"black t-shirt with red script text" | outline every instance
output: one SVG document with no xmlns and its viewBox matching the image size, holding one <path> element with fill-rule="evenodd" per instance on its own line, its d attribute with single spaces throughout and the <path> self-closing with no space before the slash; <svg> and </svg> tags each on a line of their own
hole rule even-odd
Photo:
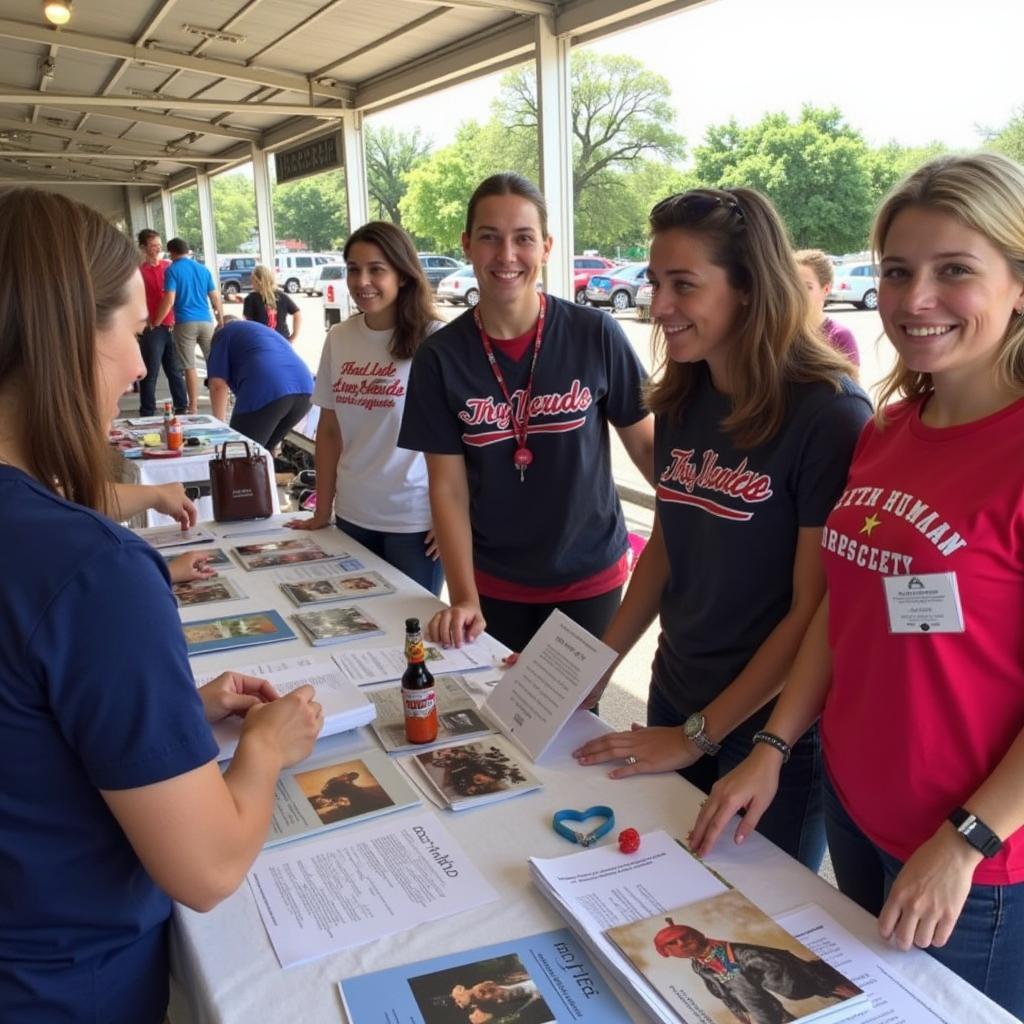
<svg viewBox="0 0 1024 1024">
<path fill-rule="evenodd" d="M 696 365 L 693 385 L 681 417 L 657 416 L 655 427 L 655 470 L 657 478 L 657 507 L 671 572 L 660 602 L 661 635 L 654 663 L 653 687 L 677 710 L 681 721 L 713 700 L 735 678 L 791 607 L 794 560 L 800 527 L 822 527 L 844 485 L 856 441 L 872 410 L 864 393 L 849 380 L 838 393 L 827 382 L 789 385 L 787 415 L 780 430 L 767 442 L 746 450 L 735 446 L 720 424 L 731 411 L 730 397 L 714 391 L 705 362 Z"/>
<path fill-rule="evenodd" d="M 522 481 L 512 459 L 516 446 L 508 406 L 488 362 L 471 310 L 421 344 L 414 358 L 398 445 L 420 452 L 464 455 L 467 469 L 475 567 L 503 580 L 534 586 L 558 586 L 586 578 L 611 566 L 626 551 L 627 535 L 611 472 L 608 425 L 630 426 L 645 417 L 641 398 L 644 370 L 621 328 L 609 314 L 548 297 L 542 345 L 532 386 L 528 445 L 534 458 Z M 515 362 L 496 348 L 496 356 L 513 404 L 523 401 L 533 353 L 533 345 Z"/>
</svg>

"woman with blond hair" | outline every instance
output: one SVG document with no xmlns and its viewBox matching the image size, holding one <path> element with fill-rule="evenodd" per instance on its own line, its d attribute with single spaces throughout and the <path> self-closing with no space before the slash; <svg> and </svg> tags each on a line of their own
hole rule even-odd
<svg viewBox="0 0 1024 1024">
<path fill-rule="evenodd" d="M 8 1024 L 98 1020 L 112 1024 L 160 1024 L 168 998 L 168 924 L 173 900 L 207 911 L 238 887 L 267 837 L 279 771 L 308 756 L 323 720 L 308 686 L 279 699 L 267 681 L 231 672 L 196 690 L 165 563 L 156 551 L 104 514 L 115 503 L 106 435 L 122 394 L 146 371 L 135 339 L 149 315 L 133 244 L 96 212 L 54 193 L 8 189 L 0 198 L 0 302 L 0 530 L 6 543 L 0 580 L 0 779 L 0 1020 Z M 239 749 L 223 775 L 209 721 L 245 715 Z"/>
<path fill-rule="evenodd" d="M 604 633 L 603 641 L 624 656 L 657 616 L 661 626 L 648 703 L 647 726 L 592 740 L 575 753 L 582 764 L 624 760 L 611 777 L 675 769 L 704 792 L 751 751 L 825 588 L 820 553 L 823 524 L 843 485 L 857 436 L 872 409 L 850 377 L 851 365 L 827 345 L 816 330 L 782 223 L 768 201 L 754 190 L 696 190 L 666 198 L 652 209 L 649 276 L 654 287 L 651 311 L 663 357 L 660 372 L 647 393 L 647 405 L 655 414 L 656 517 L 652 537 L 640 558 L 619 611 Z M 818 738 L 813 731 L 795 749 L 784 775 L 785 796 L 762 824 L 763 834 L 815 870 L 824 852 Z"/>
<path fill-rule="evenodd" d="M 826 524 L 822 547 L 829 588 L 767 727 L 774 738 L 716 786 L 693 831 L 694 848 L 705 854 L 737 808 L 748 809 L 736 838 L 742 839 L 771 803 L 785 750 L 820 716 L 826 775 L 825 811 L 830 851 L 840 889 L 878 917 L 881 935 L 902 949 L 919 945 L 1017 1017 L 1024 1017 L 1024 975 L 1019 966 L 1024 926 L 1024 690 L 1024 464 L 1019 455 L 1024 422 L 1024 167 L 994 153 L 932 160 L 899 184 L 884 202 L 875 221 L 872 246 L 880 260 L 879 310 L 886 333 L 897 351 L 896 367 L 883 384 L 880 409 L 859 440 L 848 483 Z"/>
<path fill-rule="evenodd" d="M 273 270 L 263 265 L 257 265 L 252 272 L 252 290 L 243 302 L 243 315 L 244 319 L 261 323 L 275 330 L 288 341 L 293 343 L 298 338 L 302 321 L 301 311 L 294 301 L 276 286 L 276 281 Z M 292 319 L 290 329 L 287 319 L 290 315 Z"/>
</svg>

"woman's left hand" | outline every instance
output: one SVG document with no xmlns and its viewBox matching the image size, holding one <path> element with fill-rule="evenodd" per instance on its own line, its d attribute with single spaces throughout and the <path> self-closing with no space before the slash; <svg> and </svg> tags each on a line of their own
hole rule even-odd
<svg viewBox="0 0 1024 1024">
<path fill-rule="evenodd" d="M 609 734 L 590 741 L 573 752 L 574 759 L 585 765 L 602 763 L 611 760 L 627 760 L 632 757 L 635 761 L 612 770 L 608 776 L 613 779 L 624 778 L 640 773 L 663 772 L 687 767 L 699 759 L 701 751 L 685 737 L 680 726 L 666 727 L 645 727 L 633 722 L 630 731 Z"/>
<path fill-rule="evenodd" d="M 936 833 L 913 853 L 897 876 L 879 916 L 879 931 L 882 937 L 901 949 L 907 950 L 916 945 L 921 948 L 944 945 L 948 940 L 964 906 L 972 883 L 973 871 L 983 857 L 958 835 L 951 824 L 945 822 Z"/>
<path fill-rule="evenodd" d="M 435 561 L 439 558 L 439 550 L 433 529 L 427 531 L 424 539 L 425 553 L 428 557 Z"/>
<path fill-rule="evenodd" d="M 216 571 L 208 566 L 210 553 L 203 551 L 191 551 L 180 555 L 168 561 L 168 568 L 172 583 L 181 583 L 216 576 Z"/>
<path fill-rule="evenodd" d="M 252 707 L 274 701 L 280 696 L 268 680 L 236 672 L 229 671 L 223 673 L 199 689 L 199 694 L 203 703 L 206 720 L 211 724 L 233 715 L 244 717 Z"/>
<path fill-rule="evenodd" d="M 149 507 L 155 511 L 170 517 L 177 521 L 183 530 L 187 530 L 196 524 L 198 517 L 196 506 L 186 495 L 183 485 L 178 481 L 161 485 L 153 485 L 153 500 Z"/>
</svg>

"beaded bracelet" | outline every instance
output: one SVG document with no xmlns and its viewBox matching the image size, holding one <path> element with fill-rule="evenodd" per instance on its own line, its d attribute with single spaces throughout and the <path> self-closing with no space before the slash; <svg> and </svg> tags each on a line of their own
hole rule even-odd
<svg viewBox="0 0 1024 1024">
<path fill-rule="evenodd" d="M 783 764 L 789 761 L 792 751 L 791 746 L 775 734 L 764 731 L 760 731 L 754 735 L 752 742 L 755 744 L 760 743 L 769 745 L 781 753 L 783 760 Z"/>
</svg>

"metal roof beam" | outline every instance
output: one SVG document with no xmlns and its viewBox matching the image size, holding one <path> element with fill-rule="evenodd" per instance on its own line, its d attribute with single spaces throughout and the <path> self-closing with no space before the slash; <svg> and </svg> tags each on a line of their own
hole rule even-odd
<svg viewBox="0 0 1024 1024">
<path fill-rule="evenodd" d="M 480 9 L 503 10 L 513 13 L 531 16 L 551 16 L 555 14 L 558 4 L 552 0 L 441 0 L 449 6 L 467 7 Z M 435 3 L 439 0 L 405 0 L 412 3 Z"/>
<path fill-rule="evenodd" d="M 79 150 L 61 150 L 57 151 L 39 150 L 14 150 L 0 149 L 0 157 L 34 158 L 53 160 L 71 159 L 86 160 L 139 161 L 163 161 L 187 165 L 198 164 L 222 164 L 232 162 L 221 157 L 182 155 L 155 152 L 139 153 L 99 152 Z"/>
<path fill-rule="evenodd" d="M 705 4 L 707 0 L 625 0 L 567 0 L 559 9 L 555 17 L 555 35 L 587 36 L 592 39 L 608 33 L 623 30 L 687 8 Z M 576 37 L 575 42 L 583 41 Z"/>
<path fill-rule="evenodd" d="M 292 72 L 253 67 L 246 63 L 237 63 L 163 49 L 149 39 L 138 45 L 61 29 L 57 37 L 53 30 L 36 24 L 19 22 L 11 19 L 0 19 L 0 35 L 46 45 L 59 41 L 60 46 L 111 58 L 162 65 L 176 70 L 221 77 L 268 87 L 288 90 L 333 99 L 348 99 L 353 91 L 351 86 L 334 83 L 317 83 L 303 75 Z"/>
</svg>

